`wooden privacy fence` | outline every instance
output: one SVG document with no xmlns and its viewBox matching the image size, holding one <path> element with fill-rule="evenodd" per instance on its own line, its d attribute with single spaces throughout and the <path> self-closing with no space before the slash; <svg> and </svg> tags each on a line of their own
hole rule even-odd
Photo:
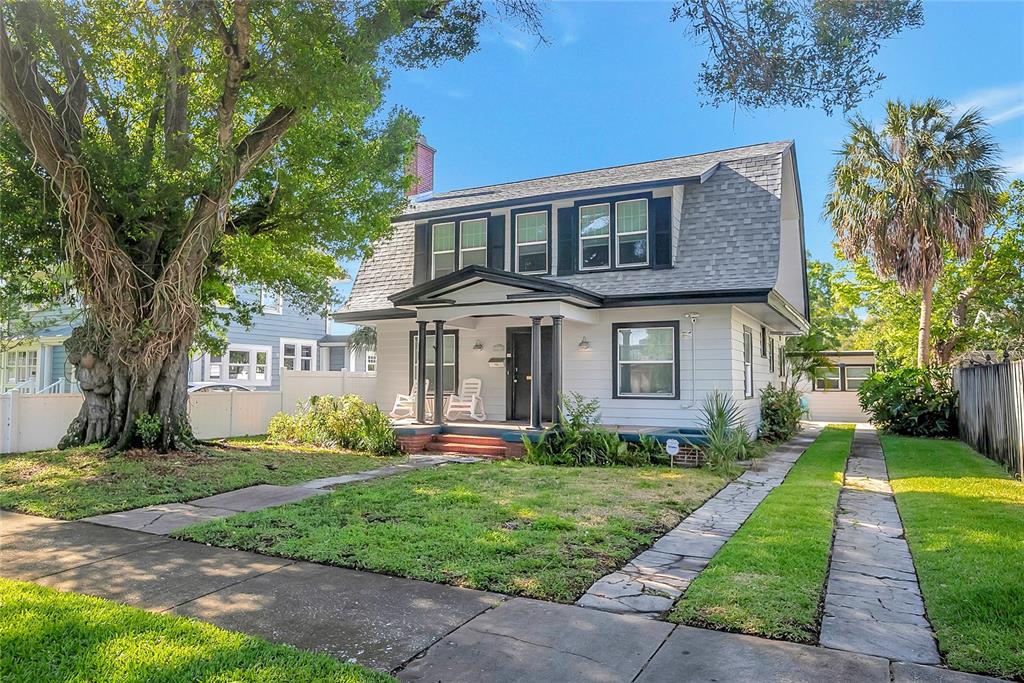
<svg viewBox="0 0 1024 683">
<path fill-rule="evenodd" d="M 1019 478 L 1024 479 L 1024 360 L 987 365 L 981 365 L 957 369 L 954 373 L 954 383 L 959 392 L 959 418 L 961 439 L 983 454 L 1001 463 Z"/>
</svg>

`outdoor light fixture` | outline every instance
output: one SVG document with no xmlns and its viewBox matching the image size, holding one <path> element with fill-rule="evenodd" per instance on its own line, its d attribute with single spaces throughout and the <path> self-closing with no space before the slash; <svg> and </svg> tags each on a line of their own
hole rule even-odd
<svg viewBox="0 0 1024 683">
<path fill-rule="evenodd" d="M 473 345 L 473 350 L 476 351 L 482 351 L 484 347 L 482 341 L 478 338 Z"/>
<path fill-rule="evenodd" d="M 590 343 L 586 336 L 581 338 L 581 339 L 577 347 L 581 350 L 590 350 Z"/>
<path fill-rule="evenodd" d="M 504 353 L 505 349 L 504 345 L 500 343 L 495 343 L 492 348 L 493 352 L 498 353 Z"/>
</svg>

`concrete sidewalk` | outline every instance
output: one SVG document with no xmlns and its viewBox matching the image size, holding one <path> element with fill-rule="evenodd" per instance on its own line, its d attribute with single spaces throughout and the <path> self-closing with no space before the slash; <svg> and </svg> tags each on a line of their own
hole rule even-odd
<svg viewBox="0 0 1024 683">
<path fill-rule="evenodd" d="M 98 596 L 148 609 L 190 616 L 224 627 L 392 672 L 406 681 L 630 681 L 807 682 L 854 681 L 909 683 L 965 683 L 992 680 L 930 667 L 892 663 L 886 659 L 673 625 L 661 621 L 381 575 L 204 546 L 150 534 L 80 522 L 64 522 L 0 511 L 0 576 L 28 580 L 62 590 Z"/>
</svg>

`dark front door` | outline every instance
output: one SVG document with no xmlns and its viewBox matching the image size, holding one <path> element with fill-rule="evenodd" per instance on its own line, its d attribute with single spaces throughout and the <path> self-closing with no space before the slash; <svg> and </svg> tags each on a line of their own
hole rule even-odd
<svg viewBox="0 0 1024 683">
<path fill-rule="evenodd" d="M 531 331 L 529 327 L 507 329 L 507 373 L 507 389 L 506 393 L 507 419 L 528 421 L 530 417 L 531 387 L 533 379 L 531 375 Z M 542 368 L 541 377 L 542 394 L 541 409 L 543 420 L 550 420 L 552 413 L 552 370 L 551 366 L 552 330 L 550 326 L 541 327 Z"/>
</svg>

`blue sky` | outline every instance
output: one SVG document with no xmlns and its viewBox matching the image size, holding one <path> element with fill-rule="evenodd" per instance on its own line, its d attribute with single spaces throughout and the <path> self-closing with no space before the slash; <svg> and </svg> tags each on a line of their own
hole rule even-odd
<svg viewBox="0 0 1024 683">
<path fill-rule="evenodd" d="M 695 90 L 696 73 L 705 51 L 677 24 L 669 23 L 670 3 L 562 2 L 545 7 L 545 31 L 551 43 L 544 45 L 510 27 L 495 25 L 484 30 L 480 50 L 464 60 L 426 71 L 394 72 L 388 102 L 408 108 L 422 118 L 422 132 L 438 151 L 435 164 L 435 190 L 440 191 L 661 158 L 774 140 L 795 139 L 803 194 L 807 243 L 814 258 L 832 259 L 832 231 L 820 216 L 835 152 L 847 130 L 844 116 L 811 109 L 740 110 L 702 106 Z M 925 2 L 925 26 L 904 33 L 885 45 L 875 61 L 887 77 L 879 91 L 857 110 L 870 119 L 880 119 L 886 99 L 940 97 L 963 106 L 980 106 L 991 121 L 991 130 L 1003 149 L 1003 160 L 1012 175 L 1024 175 L 1024 2 Z"/>
</svg>

